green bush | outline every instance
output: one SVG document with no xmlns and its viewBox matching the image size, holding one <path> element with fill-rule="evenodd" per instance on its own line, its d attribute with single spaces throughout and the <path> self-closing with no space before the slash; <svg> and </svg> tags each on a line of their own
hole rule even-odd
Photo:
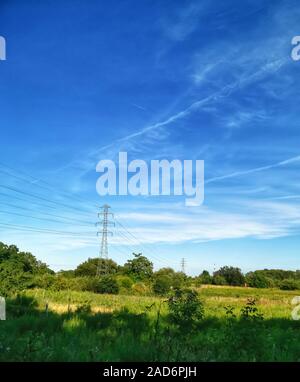
<svg viewBox="0 0 300 382">
<path fill-rule="evenodd" d="M 110 259 L 96 258 L 89 258 L 88 260 L 82 263 L 75 269 L 74 273 L 76 277 L 82 277 L 86 276 L 95 277 L 98 271 L 100 272 L 100 275 L 111 274 L 115 274 L 118 270 L 118 266 L 114 261 Z"/>
<path fill-rule="evenodd" d="M 222 267 L 217 271 L 213 274 L 214 278 L 218 277 L 216 276 L 222 276 L 226 280 L 226 284 L 233 286 L 240 286 L 244 285 L 245 281 L 245 278 L 240 269 L 236 267 L 228 266 L 223 266 L 225 267 Z"/>
<path fill-rule="evenodd" d="M 259 272 L 255 271 L 256 272 L 249 272 L 246 276 L 246 280 L 247 284 L 251 287 L 260 288 L 266 288 L 270 287 L 270 280 L 265 276 Z"/>
<path fill-rule="evenodd" d="M 151 293 L 151 288 L 146 284 L 142 282 L 136 282 L 132 287 L 132 292 L 136 295 L 143 295 L 141 296 L 147 295 Z"/>
<path fill-rule="evenodd" d="M 280 289 L 285 290 L 295 290 L 300 289 L 300 283 L 296 280 L 290 279 L 286 279 L 282 281 L 281 281 L 280 285 Z"/>
<path fill-rule="evenodd" d="M 103 276 L 99 281 L 96 281 L 95 286 L 95 291 L 96 293 L 109 294 L 118 294 L 119 292 L 119 287 L 117 282 L 116 279 L 108 275 L 107 276 Z"/>
<path fill-rule="evenodd" d="M 215 285 L 227 285 L 227 281 L 226 281 L 225 277 L 224 277 L 220 275 L 217 275 L 213 277 L 212 282 Z"/>
<path fill-rule="evenodd" d="M 123 275 L 119 275 L 115 277 L 118 285 L 120 289 L 130 290 L 132 287 L 134 283 L 134 281 L 129 276 Z"/>
<path fill-rule="evenodd" d="M 168 293 L 171 290 L 172 286 L 172 278 L 168 275 L 159 275 L 155 277 L 153 285 L 153 290 L 155 294 L 160 295 L 164 295 Z"/>
<path fill-rule="evenodd" d="M 199 286 L 203 284 L 212 284 L 213 280 L 212 276 L 210 275 L 208 271 L 204 270 L 197 278 L 196 276 L 195 282 L 197 286 Z"/>
<path fill-rule="evenodd" d="M 181 328 L 183 328 L 186 330 L 191 330 L 203 319 L 204 315 L 204 310 L 203 305 L 198 295 L 197 291 L 188 289 L 184 290 L 176 289 L 174 293 L 168 300 L 169 314 L 168 318 L 175 324 Z"/>
</svg>

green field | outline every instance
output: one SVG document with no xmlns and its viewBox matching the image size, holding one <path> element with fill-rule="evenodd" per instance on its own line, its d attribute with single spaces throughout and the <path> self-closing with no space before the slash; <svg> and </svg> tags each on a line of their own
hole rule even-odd
<svg viewBox="0 0 300 382">
<path fill-rule="evenodd" d="M 115 295 L 104 295 L 82 292 L 31 290 L 7 301 L 7 320 L 0 323 L 0 361 L 7 361 L 300 361 L 300 321 L 292 320 L 291 315 L 292 310 L 291 299 L 299 293 L 270 289 L 259 289 L 232 287 L 203 287 L 197 290 L 204 306 L 205 314 L 203 320 L 192 330 L 180 330 L 168 321 L 168 307 L 164 298 Z M 263 319 L 242 319 L 240 312 L 250 298 L 255 298 L 258 313 L 263 315 Z"/>
</svg>

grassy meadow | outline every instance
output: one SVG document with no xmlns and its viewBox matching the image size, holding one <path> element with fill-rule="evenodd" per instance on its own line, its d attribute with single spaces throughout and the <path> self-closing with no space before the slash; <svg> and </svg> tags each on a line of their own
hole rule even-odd
<svg viewBox="0 0 300 382">
<path fill-rule="evenodd" d="M 293 297 L 300 294 L 296 291 L 284 291 L 277 289 L 261 289 L 237 287 L 203 286 L 197 289 L 204 308 L 204 317 L 194 328 L 179 328 L 168 319 L 168 305 L 165 298 L 150 296 L 137 296 L 94 294 L 90 292 L 29 290 L 7 300 L 7 321 L 0 321 L 0 361 L 7 361 L 300 361 L 300 321 L 292 320 L 291 313 L 294 306 L 290 303 Z M 254 308 L 245 319 L 242 313 L 250 299 L 255 299 Z"/>
</svg>

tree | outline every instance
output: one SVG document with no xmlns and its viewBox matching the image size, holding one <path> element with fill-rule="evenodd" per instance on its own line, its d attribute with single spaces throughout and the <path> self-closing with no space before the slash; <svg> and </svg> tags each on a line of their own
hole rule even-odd
<svg viewBox="0 0 300 382">
<path fill-rule="evenodd" d="M 213 276 L 212 280 L 212 284 L 217 285 L 227 285 L 227 282 L 224 276 L 218 275 L 214 275 L 216 276 Z"/>
<path fill-rule="evenodd" d="M 137 254 L 133 253 L 134 259 L 130 260 L 128 260 L 125 264 L 123 268 L 124 273 L 128 275 L 134 279 L 135 280 L 142 280 L 149 279 L 152 277 L 153 273 L 153 263 L 151 262 L 144 256 L 143 257 L 141 253 Z"/>
<path fill-rule="evenodd" d="M 247 284 L 251 287 L 260 288 L 266 288 L 270 287 L 270 282 L 266 276 L 262 273 L 259 271 L 253 271 L 255 272 L 250 272 L 246 274 L 246 280 Z"/>
<path fill-rule="evenodd" d="M 280 289 L 285 290 L 295 290 L 300 289 L 300 282 L 296 280 L 292 279 L 284 279 L 286 280 L 282 280 L 280 284 Z"/>
<path fill-rule="evenodd" d="M 184 273 L 180 272 L 175 272 L 172 268 L 168 267 L 165 268 L 162 268 L 153 274 L 153 281 L 154 279 L 153 288 L 154 292 L 158 294 L 165 294 L 173 288 L 180 288 L 186 283 L 187 277 Z"/>
<path fill-rule="evenodd" d="M 123 275 L 117 275 L 116 278 L 116 280 L 120 289 L 126 290 L 130 290 L 132 287 L 134 283 L 134 281 L 129 276 Z"/>
<path fill-rule="evenodd" d="M 89 276 L 93 277 L 96 276 L 98 267 L 99 265 L 100 275 L 110 274 L 108 275 L 111 275 L 117 273 L 118 269 L 118 265 L 113 260 L 109 259 L 89 258 L 88 260 L 80 264 L 75 270 L 75 275 L 76 277 Z"/>
<path fill-rule="evenodd" d="M 39 261 L 30 253 L 26 252 L 20 252 L 18 248 L 14 245 L 9 246 L 4 244 L 0 242 L 0 264 L 7 262 L 13 264 L 18 268 L 24 272 L 28 272 L 32 274 L 38 274 L 49 273 L 54 274 L 54 272 L 48 268 L 46 264 Z"/>
<path fill-rule="evenodd" d="M 225 279 L 227 284 L 233 286 L 239 286 L 244 285 L 245 281 L 245 278 L 240 269 L 235 267 L 227 266 L 223 266 L 225 267 L 222 267 L 212 275 L 216 278 L 216 276 L 221 276 Z"/>
<path fill-rule="evenodd" d="M 59 270 L 61 271 L 57 272 L 57 274 L 66 278 L 73 278 L 75 275 L 75 271 L 73 270 Z"/>
<path fill-rule="evenodd" d="M 18 248 L 13 245 L 9 246 L 0 242 L 0 294 L 6 296 L 32 286 L 34 277 L 38 275 L 50 275 L 55 273 L 49 269 L 47 265 L 39 261 L 30 253 L 24 252 L 20 252 Z"/>
<path fill-rule="evenodd" d="M 172 279 L 169 275 L 165 274 L 159 274 L 154 278 L 153 289 L 154 293 L 160 295 L 164 295 L 168 293 L 171 290 L 172 286 Z"/>
<path fill-rule="evenodd" d="M 211 284 L 212 282 L 212 277 L 207 270 L 205 270 L 198 276 L 197 281 L 197 283 L 202 284 Z"/>
<path fill-rule="evenodd" d="M 119 287 L 117 282 L 116 279 L 111 276 L 107 275 L 105 275 L 99 280 L 97 280 L 98 285 L 97 283 L 96 285 L 95 292 L 101 293 L 114 294 L 118 294 L 119 290 Z"/>
</svg>

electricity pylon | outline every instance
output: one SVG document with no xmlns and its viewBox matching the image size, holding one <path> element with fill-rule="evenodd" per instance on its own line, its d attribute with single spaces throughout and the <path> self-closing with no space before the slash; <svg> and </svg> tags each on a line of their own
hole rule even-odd
<svg viewBox="0 0 300 382">
<path fill-rule="evenodd" d="M 185 273 L 185 270 L 186 262 L 184 258 L 182 258 L 181 263 L 181 272 L 184 273 Z"/>
<path fill-rule="evenodd" d="M 115 226 L 113 222 L 109 221 L 109 216 L 110 214 L 113 218 L 113 213 L 109 212 L 109 210 L 110 206 L 106 204 L 101 207 L 102 211 L 98 213 L 98 217 L 102 217 L 102 220 L 101 220 L 95 224 L 97 225 L 101 225 L 103 229 L 97 232 L 97 236 L 101 235 L 101 244 L 99 256 L 99 260 L 96 273 L 96 276 L 100 276 L 102 272 L 101 273 L 101 268 L 102 260 L 108 260 L 108 235 L 109 235 L 113 236 L 113 232 L 109 231 L 108 228 L 109 224 Z M 104 274 L 108 273 L 107 272 L 107 263 L 106 266 L 104 270 Z"/>
</svg>

